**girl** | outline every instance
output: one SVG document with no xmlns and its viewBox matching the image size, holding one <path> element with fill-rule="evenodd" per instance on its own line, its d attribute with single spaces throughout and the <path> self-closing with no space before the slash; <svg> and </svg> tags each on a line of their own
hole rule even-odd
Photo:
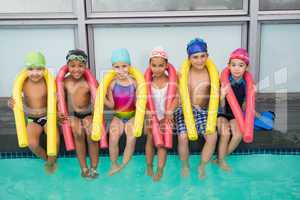
<svg viewBox="0 0 300 200">
<path fill-rule="evenodd" d="M 110 157 L 112 164 L 109 174 L 111 176 L 118 172 L 127 165 L 133 154 L 135 147 L 136 138 L 133 134 L 133 129 L 135 112 L 136 92 L 136 83 L 134 79 L 130 76 L 129 72 L 129 68 L 131 63 L 129 54 L 127 49 L 118 49 L 114 51 L 113 50 L 111 59 L 112 63 L 112 67 L 115 71 L 117 75 L 111 82 L 108 88 L 107 97 L 106 95 L 105 105 L 109 108 L 114 110 L 114 112 L 110 127 L 109 134 L 110 132 L 109 141 L 109 151 Z M 126 135 L 126 144 L 123 156 L 123 160 L 120 166 L 117 161 L 119 153 L 119 140 L 124 131 Z"/>
<path fill-rule="evenodd" d="M 158 160 L 157 172 L 154 176 L 153 169 L 153 164 L 154 150 L 152 130 L 151 123 L 149 123 L 151 118 L 150 115 L 155 114 L 159 122 L 161 129 L 165 129 L 163 128 L 164 123 L 168 123 L 172 125 L 173 121 L 173 111 L 177 103 L 176 98 L 174 99 L 170 109 L 168 109 L 172 112 L 165 112 L 165 101 L 167 97 L 168 83 L 169 79 L 167 74 L 164 72 L 167 70 L 168 58 L 167 54 L 162 47 L 158 47 L 153 49 L 150 55 L 149 64 L 153 75 L 151 89 L 152 93 L 152 97 L 155 105 L 156 113 L 152 113 L 148 113 L 146 120 L 146 126 L 145 131 L 147 135 L 146 151 L 147 169 L 147 175 L 152 176 L 154 181 L 159 181 L 163 174 L 163 170 L 166 162 L 167 151 L 165 147 L 157 147 Z"/>
<path fill-rule="evenodd" d="M 229 85 L 221 85 L 220 98 L 222 112 L 223 113 L 219 114 L 217 125 L 219 134 L 220 134 L 220 139 L 218 151 L 218 160 L 217 162 L 222 169 L 229 172 L 230 168 L 224 158 L 235 150 L 241 141 L 242 137 L 242 133 L 230 107 L 228 102 L 225 98 L 229 91 Z M 243 77 L 244 73 L 248 70 L 249 61 L 249 57 L 246 49 L 239 48 L 231 53 L 229 60 L 230 77 L 229 78 L 231 87 L 234 93 L 241 108 L 243 108 L 245 103 L 246 95 L 246 83 Z M 260 116 L 257 112 L 255 116 Z M 255 85 L 253 90 L 256 90 Z"/>
</svg>

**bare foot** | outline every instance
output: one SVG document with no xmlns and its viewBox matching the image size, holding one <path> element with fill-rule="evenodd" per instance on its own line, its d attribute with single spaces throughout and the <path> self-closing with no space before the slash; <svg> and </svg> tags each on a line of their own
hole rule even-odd
<svg viewBox="0 0 300 200">
<path fill-rule="evenodd" d="M 153 166 L 151 165 L 147 165 L 147 175 L 151 177 L 153 177 L 154 173 L 153 172 Z"/>
<path fill-rule="evenodd" d="M 153 178 L 153 181 L 159 181 L 161 178 L 163 174 L 163 169 L 162 168 L 158 168 L 158 170 L 156 174 Z"/>
<path fill-rule="evenodd" d="M 198 175 L 199 179 L 204 179 L 206 175 L 205 172 L 205 165 L 204 164 L 200 164 L 198 168 Z"/>
<path fill-rule="evenodd" d="M 122 169 L 122 167 L 116 163 L 114 165 L 113 163 L 109 172 L 109 176 L 112 176 L 118 172 Z"/>
<path fill-rule="evenodd" d="M 83 178 L 88 178 L 86 179 L 90 178 L 90 176 L 88 168 L 83 168 L 81 174 L 82 179 Z"/>
<path fill-rule="evenodd" d="M 90 177 L 94 179 L 98 177 L 99 175 L 99 173 L 98 173 L 96 168 L 91 168 L 90 171 Z"/>
<path fill-rule="evenodd" d="M 214 159 L 210 161 L 213 163 L 214 164 L 218 164 L 218 159 Z"/>
<path fill-rule="evenodd" d="M 186 177 L 190 175 L 189 174 L 190 170 L 188 166 L 183 166 L 181 169 L 181 175 L 182 177 Z"/>
<path fill-rule="evenodd" d="M 57 167 L 56 163 L 54 163 L 46 162 L 44 166 L 45 170 L 48 174 L 53 174 L 55 171 Z"/>
<path fill-rule="evenodd" d="M 225 160 L 220 160 L 219 159 L 218 164 L 220 167 L 222 169 L 227 172 L 231 171 L 230 167 L 229 166 L 226 162 Z"/>
</svg>

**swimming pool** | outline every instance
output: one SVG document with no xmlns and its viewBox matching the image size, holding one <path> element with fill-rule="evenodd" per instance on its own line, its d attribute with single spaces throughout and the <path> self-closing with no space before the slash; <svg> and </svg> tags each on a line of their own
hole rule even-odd
<svg viewBox="0 0 300 200">
<path fill-rule="evenodd" d="M 234 170 L 229 173 L 225 173 L 212 163 L 207 166 L 207 176 L 205 180 L 198 180 L 196 171 L 200 156 L 194 155 L 190 157 L 191 171 L 191 176 L 183 179 L 180 175 L 180 162 L 178 156 L 169 154 L 164 176 L 161 181 L 157 183 L 153 182 L 149 177 L 145 175 L 145 155 L 136 155 L 125 169 L 121 173 L 109 178 L 107 174 L 110 166 L 109 157 L 100 157 L 100 177 L 95 180 L 85 180 L 80 177 L 79 167 L 76 158 L 60 158 L 58 162 L 58 169 L 55 174 L 50 176 L 45 174 L 42 161 L 38 159 L 23 158 L 21 159 L 0 159 L 0 199 L 15 200 L 26 199 L 34 200 L 47 199 L 51 200 L 80 199 L 107 199 L 111 200 L 120 199 L 170 199 L 174 200 L 179 199 L 234 200 L 295 200 L 300 199 L 300 155 L 292 155 L 252 154 L 254 155 L 233 155 L 228 158 L 228 162 Z"/>
</svg>

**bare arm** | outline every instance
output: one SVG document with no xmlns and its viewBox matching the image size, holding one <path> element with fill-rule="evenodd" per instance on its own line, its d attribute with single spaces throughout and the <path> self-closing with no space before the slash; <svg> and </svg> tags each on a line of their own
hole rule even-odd
<svg viewBox="0 0 300 200">
<path fill-rule="evenodd" d="M 63 123 L 64 121 L 68 120 L 68 116 L 67 116 L 63 113 L 59 112 L 58 105 L 57 103 L 57 112 L 58 110 L 57 114 L 57 118 L 59 123 Z M 66 81 L 64 80 L 63 88 L 64 90 L 64 99 L 66 103 L 67 106 L 68 104 L 68 98 L 67 98 L 68 96 L 66 84 Z"/>
<path fill-rule="evenodd" d="M 176 85 L 177 83 L 176 89 L 175 96 L 172 102 L 171 103 L 170 107 L 168 107 L 165 113 L 165 118 L 167 121 L 172 122 L 173 120 L 173 116 L 174 110 L 180 105 L 180 101 L 179 86 L 178 88 L 179 84 L 179 80 L 177 75 L 177 81 Z"/>
<path fill-rule="evenodd" d="M 111 109 L 113 109 L 115 105 L 114 106 L 114 102 L 112 92 L 112 87 L 113 81 L 109 86 L 107 92 L 107 94 L 106 94 L 104 102 L 105 106 Z"/>
<path fill-rule="evenodd" d="M 167 109 L 172 113 L 173 113 L 175 109 L 179 106 L 180 102 L 180 96 L 178 86 L 176 90 L 175 96 L 169 108 Z"/>
<path fill-rule="evenodd" d="M 227 93 L 228 95 L 229 89 L 229 85 L 223 85 L 222 83 L 220 91 L 220 107 L 223 108 L 225 107 L 225 100 Z"/>
</svg>

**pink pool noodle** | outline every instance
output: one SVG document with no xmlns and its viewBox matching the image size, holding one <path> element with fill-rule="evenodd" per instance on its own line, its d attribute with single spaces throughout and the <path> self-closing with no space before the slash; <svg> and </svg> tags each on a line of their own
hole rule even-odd
<svg viewBox="0 0 300 200">
<path fill-rule="evenodd" d="M 226 97 L 227 100 L 235 118 L 236 119 L 240 129 L 243 134 L 243 139 L 245 143 L 251 143 L 253 140 L 254 118 L 255 108 L 255 92 L 253 88 L 254 82 L 252 77 L 250 73 L 246 71 L 244 74 L 244 78 L 246 82 L 246 110 L 245 119 L 243 116 L 242 110 L 235 96 L 230 84 L 229 79 L 230 71 L 228 67 L 226 67 L 223 71 L 221 75 L 221 79 L 222 83 L 226 85 L 228 84 L 230 86 L 229 88 L 229 92 Z"/>
<path fill-rule="evenodd" d="M 160 129 L 158 118 L 157 119 L 154 102 L 152 96 L 151 86 L 152 80 L 152 72 L 149 66 L 145 73 L 145 79 L 147 83 L 147 88 L 148 92 L 147 99 L 147 107 L 151 114 L 151 119 L 152 133 L 155 146 L 158 147 L 163 146 L 167 148 L 172 148 L 172 128 L 170 124 L 169 123 L 165 123 L 164 125 L 165 129 L 165 133 L 163 133 Z M 175 97 L 176 93 L 176 79 L 177 81 L 176 71 L 174 67 L 170 64 L 168 64 L 168 69 L 167 67 L 169 77 L 169 81 L 167 93 L 167 98 L 165 101 L 165 111 L 167 112 L 171 112 L 167 110 L 170 108 L 170 107 Z"/>
</svg>

